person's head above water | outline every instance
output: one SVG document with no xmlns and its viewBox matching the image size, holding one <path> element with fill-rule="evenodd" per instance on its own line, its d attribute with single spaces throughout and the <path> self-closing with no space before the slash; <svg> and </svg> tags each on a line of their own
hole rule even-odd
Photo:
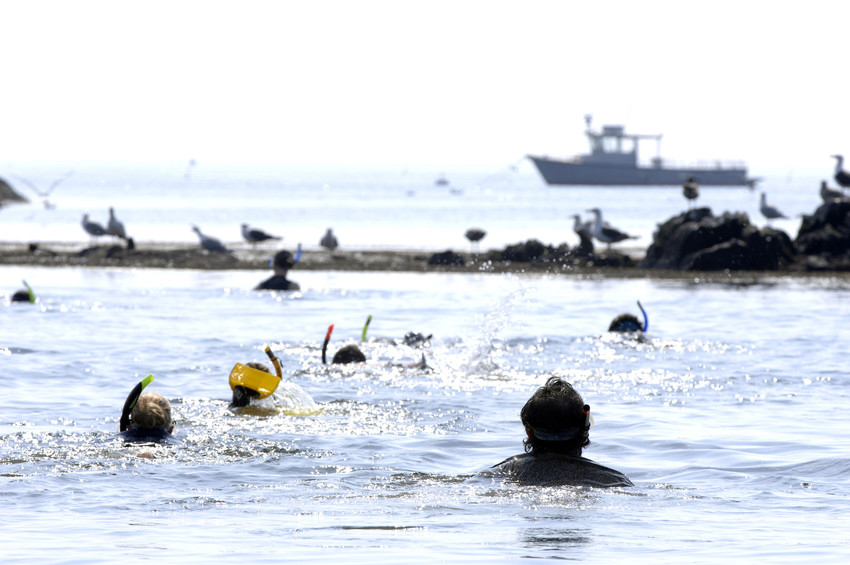
<svg viewBox="0 0 850 565">
<path fill-rule="evenodd" d="M 260 397 L 260 392 L 248 387 L 240 385 L 236 385 L 233 387 L 232 394 L 231 407 L 242 407 L 250 404 L 251 399 L 256 399 Z M 264 364 L 256 362 L 248 362 L 245 366 L 272 374 L 271 370 Z"/>
<path fill-rule="evenodd" d="M 363 352 L 354 344 L 350 344 L 343 347 L 336 352 L 332 360 L 332 364 L 342 364 L 366 362 L 366 358 Z"/>
<path fill-rule="evenodd" d="M 525 451 L 534 455 L 546 452 L 554 452 L 577 456 L 581 455 L 582 448 L 590 444 L 589 435 L 590 423 L 589 406 L 585 405 L 581 396 L 570 384 L 558 377 L 551 377 L 544 385 L 535 392 L 522 408 L 520 415 L 528 437 L 524 442 Z"/>
<path fill-rule="evenodd" d="M 131 429 L 137 429 L 155 431 L 160 430 L 170 434 L 174 427 L 170 403 L 166 398 L 157 393 L 143 393 L 138 399 L 131 413 Z"/>
<path fill-rule="evenodd" d="M 646 332 L 648 329 L 648 317 L 646 312 L 639 300 L 637 303 L 642 313 L 644 319 L 642 324 L 637 317 L 631 314 L 621 314 L 614 318 L 609 326 L 608 331 L 611 332 Z"/>
<path fill-rule="evenodd" d="M 272 263 L 272 268 L 276 274 L 285 275 L 295 264 L 295 259 L 291 253 L 287 251 L 279 251 L 274 257 Z"/>
</svg>

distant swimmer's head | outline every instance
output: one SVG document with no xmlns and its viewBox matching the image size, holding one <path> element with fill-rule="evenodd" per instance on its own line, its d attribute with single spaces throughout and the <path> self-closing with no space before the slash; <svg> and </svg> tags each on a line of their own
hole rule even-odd
<svg viewBox="0 0 850 565">
<path fill-rule="evenodd" d="M 637 317 L 631 314 L 621 314 L 612 321 L 608 329 L 609 332 L 638 332 L 643 330 L 643 326 L 637 318 Z"/>
<path fill-rule="evenodd" d="M 30 302 L 30 295 L 28 291 L 24 290 L 18 290 L 13 294 L 11 298 L 11 302 Z"/>
<path fill-rule="evenodd" d="M 366 358 L 362 351 L 354 344 L 350 344 L 343 347 L 336 352 L 332 360 L 332 364 L 338 364 L 361 363 L 366 361 Z"/>
<path fill-rule="evenodd" d="M 527 438 L 524 442 L 526 452 L 537 454 L 548 451 L 576 455 L 580 455 L 582 448 L 590 444 L 589 436 L 590 422 L 589 406 L 585 405 L 581 396 L 569 383 L 557 377 L 552 377 L 532 395 L 521 410 L 521 420 L 526 430 Z"/>
<path fill-rule="evenodd" d="M 134 428 L 153 431 L 161 430 L 171 434 L 174 426 L 172 419 L 172 413 L 169 401 L 164 397 L 157 393 L 143 393 L 138 399 L 131 413 L 131 427 Z"/>
</svg>

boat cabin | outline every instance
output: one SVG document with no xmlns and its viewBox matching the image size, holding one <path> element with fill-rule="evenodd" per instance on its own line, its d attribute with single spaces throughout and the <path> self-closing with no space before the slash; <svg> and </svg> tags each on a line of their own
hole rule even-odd
<svg viewBox="0 0 850 565">
<path fill-rule="evenodd" d="M 587 126 L 586 134 L 590 143 L 591 153 L 580 157 L 580 163 L 585 164 L 612 166 L 633 167 L 638 167 L 638 142 L 642 139 L 655 139 L 657 143 L 657 156 L 652 159 L 652 167 L 661 168 L 663 164 L 660 154 L 660 143 L 662 135 L 626 134 L 622 125 L 606 125 L 602 127 L 601 133 L 593 131 L 591 127 L 591 115 L 586 115 L 585 119 Z"/>
</svg>

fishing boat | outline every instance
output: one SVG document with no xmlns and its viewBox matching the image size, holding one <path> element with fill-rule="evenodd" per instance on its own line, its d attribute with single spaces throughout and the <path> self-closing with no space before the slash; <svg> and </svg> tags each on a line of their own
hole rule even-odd
<svg viewBox="0 0 850 565">
<path fill-rule="evenodd" d="M 752 188 L 757 179 L 748 178 L 745 164 L 741 162 L 727 163 L 715 162 L 709 166 L 681 167 L 667 167 L 660 155 L 661 135 L 626 134 L 623 125 L 604 125 L 600 133 L 591 129 L 592 116 L 586 114 L 585 119 L 587 128 L 585 132 L 590 144 L 591 154 L 577 156 L 568 160 L 557 159 L 544 156 L 528 155 L 548 185 L 635 186 L 658 186 L 675 185 L 680 186 L 692 176 L 700 186 L 746 186 Z M 638 159 L 638 146 L 640 140 L 656 140 L 657 153 L 648 167 L 640 165 Z"/>
</svg>

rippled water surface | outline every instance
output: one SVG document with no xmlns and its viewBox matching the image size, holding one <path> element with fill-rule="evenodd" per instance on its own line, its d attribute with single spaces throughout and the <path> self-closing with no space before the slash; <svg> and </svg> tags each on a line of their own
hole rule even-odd
<svg viewBox="0 0 850 565">
<path fill-rule="evenodd" d="M 303 291 L 286 295 L 248 290 L 267 273 L 1 267 L 0 282 L 10 292 L 25 277 L 39 295 L 36 305 L 1 303 L 0 492 L 4 515 L 0 541 L 4 562 L 235 561 L 269 562 L 314 560 L 379 563 L 543 559 L 664 562 L 844 562 L 850 550 L 846 519 L 850 506 L 850 432 L 847 425 L 846 321 L 850 315 L 850 283 L 844 278 L 808 280 L 782 279 L 749 285 L 491 275 L 293 272 Z M 523 450 L 519 410 L 534 390 L 554 374 L 575 384 L 596 416 L 586 456 L 626 473 L 636 485 L 627 489 L 519 486 L 487 472 L 490 466 Z M 309 393 L 318 409 L 299 413 L 266 405 L 238 413 L 228 409 L 228 375 L 235 362 L 262 361 L 266 344 L 279 354 L 286 382 Z M 149 388 L 170 398 L 178 426 L 172 442 L 155 446 L 126 445 L 116 438 L 120 409 L 130 388 L 149 372 L 156 378 Z M 358 340 L 367 315 L 372 315 L 364 367 L 322 366 L 319 349 L 329 323 L 336 324 L 329 351 Z M 651 316 L 647 341 L 640 341 L 604 332 L 617 313 L 636 312 L 639 299 Z M 419 360 L 423 351 L 390 342 L 410 331 L 433 333 L 425 370 L 401 366 Z"/>
</svg>

